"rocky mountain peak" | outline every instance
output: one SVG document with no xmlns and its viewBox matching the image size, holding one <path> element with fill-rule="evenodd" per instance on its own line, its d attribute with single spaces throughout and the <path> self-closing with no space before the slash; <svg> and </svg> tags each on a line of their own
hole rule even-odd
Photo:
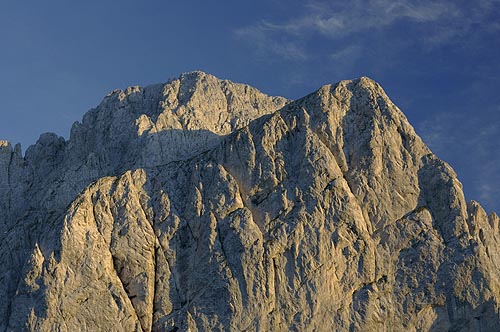
<svg viewBox="0 0 500 332">
<path fill-rule="evenodd" d="M 68 142 L 54 134 L 44 134 L 23 158 L 8 142 L 0 142 L 0 265 L 0 297 L 8 300 L 0 302 L 0 331 L 104 330 L 109 331 L 490 331 L 500 330 L 499 219 L 495 213 L 488 216 L 477 202 L 466 202 L 455 172 L 427 148 L 402 113 L 375 81 L 365 77 L 324 86 L 315 92 L 294 101 L 268 96 L 252 87 L 223 80 L 199 71 L 184 74 L 163 84 L 115 90 L 73 126 Z"/>
</svg>

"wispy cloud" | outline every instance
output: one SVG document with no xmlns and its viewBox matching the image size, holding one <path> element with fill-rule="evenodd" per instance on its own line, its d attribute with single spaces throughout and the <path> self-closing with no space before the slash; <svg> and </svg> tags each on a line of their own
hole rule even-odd
<svg viewBox="0 0 500 332">
<path fill-rule="evenodd" d="M 343 49 L 338 50 L 332 53 L 330 56 L 333 60 L 343 59 L 347 57 L 354 58 L 359 56 L 362 49 L 360 46 L 356 45 L 351 45 Z"/>
<path fill-rule="evenodd" d="M 353 47 L 352 42 L 346 42 L 345 39 L 364 33 L 382 32 L 401 22 L 419 25 L 426 29 L 424 33 L 412 35 L 416 42 L 423 43 L 430 47 L 452 41 L 472 32 L 492 11 L 500 0 L 480 0 L 471 4 L 456 5 L 457 1 L 421 1 L 401 0 L 397 1 L 381 0 L 364 1 L 360 0 L 355 0 L 347 2 L 318 0 L 308 0 L 303 3 L 302 14 L 295 17 L 291 17 L 279 22 L 260 21 L 250 26 L 240 28 L 235 31 L 236 36 L 252 44 L 260 54 L 270 54 L 290 60 L 306 60 L 313 55 L 307 51 L 306 43 L 314 38 L 319 37 L 341 42 L 333 43 L 333 47 L 340 49 Z M 496 19 L 486 28 L 495 29 Z M 363 46 L 356 44 L 358 48 Z"/>
<path fill-rule="evenodd" d="M 333 38 L 371 29 L 382 29 L 393 24 L 397 21 L 403 19 L 418 22 L 428 22 L 440 19 L 444 16 L 456 13 L 456 9 L 454 5 L 447 5 L 432 3 L 427 3 L 415 4 L 407 0 L 399 1 L 388 1 L 384 0 L 366 1 L 354 0 L 356 1 L 346 2 L 340 6 L 331 5 L 327 2 L 314 1 L 309 3 L 308 7 L 310 10 L 308 14 L 301 19 L 301 28 L 311 30 L 311 32 L 318 32 L 326 36 Z"/>
<path fill-rule="evenodd" d="M 286 35 L 281 35 L 276 27 L 269 23 L 265 22 L 262 22 L 258 25 L 241 28 L 235 31 L 236 36 L 251 42 L 257 55 L 261 57 L 267 57 L 270 55 L 274 55 L 289 60 L 305 60 L 307 57 L 305 49 L 301 45 L 301 41 L 292 38 Z"/>
</svg>

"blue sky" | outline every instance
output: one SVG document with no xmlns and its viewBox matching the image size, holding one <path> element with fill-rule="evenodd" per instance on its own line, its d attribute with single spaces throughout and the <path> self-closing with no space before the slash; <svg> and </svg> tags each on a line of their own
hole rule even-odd
<svg viewBox="0 0 500 332">
<path fill-rule="evenodd" d="M 43 132 L 51 131 L 67 138 L 72 122 L 80 119 L 87 110 L 97 105 L 106 93 L 116 88 L 162 82 L 183 72 L 200 69 L 220 77 L 250 84 L 265 92 L 294 99 L 313 91 L 324 84 L 366 75 L 380 82 L 394 102 L 403 110 L 418 132 L 435 153 L 454 167 L 463 183 L 467 199 L 478 199 L 488 211 L 500 211 L 500 0 L 446 1 L 375 0 L 369 1 L 270 0 L 266 1 L 113 1 L 107 0 L 74 2 L 58 0 L 42 1 L 3 1 L 0 5 L 0 138 L 22 143 L 24 151 Z"/>
</svg>

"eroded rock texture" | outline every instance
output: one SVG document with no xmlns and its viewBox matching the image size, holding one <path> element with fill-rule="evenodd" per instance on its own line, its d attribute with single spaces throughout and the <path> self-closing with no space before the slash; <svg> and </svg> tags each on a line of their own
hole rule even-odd
<svg viewBox="0 0 500 332">
<path fill-rule="evenodd" d="M 477 202 L 466 203 L 460 183 L 451 167 L 433 155 L 379 85 L 366 77 L 326 86 L 301 99 L 291 102 L 279 97 L 269 97 L 248 86 L 221 80 L 201 72 L 192 72 L 161 85 L 115 91 L 73 127 L 69 141 L 47 133 L 22 156 L 19 146 L 12 148 L 8 142 L 0 142 L 0 331 L 451 331 L 499 331 L 500 271 L 500 238 L 497 214 L 487 215 Z"/>
</svg>

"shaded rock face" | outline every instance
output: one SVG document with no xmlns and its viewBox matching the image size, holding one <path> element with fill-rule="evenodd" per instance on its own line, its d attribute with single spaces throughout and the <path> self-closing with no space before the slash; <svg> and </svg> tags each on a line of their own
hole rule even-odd
<svg viewBox="0 0 500 332">
<path fill-rule="evenodd" d="M 115 91 L 73 127 L 69 142 L 47 133 L 22 156 L 19 148 L 0 141 L 0 297 L 0 331 L 488 331 L 499 331 L 500 272 L 500 238 L 497 214 L 487 215 L 477 202 L 465 202 L 461 185 L 451 167 L 432 154 L 378 84 L 365 78 L 328 85 L 297 101 L 267 96 L 252 88 L 194 71 L 162 85 Z"/>
</svg>

